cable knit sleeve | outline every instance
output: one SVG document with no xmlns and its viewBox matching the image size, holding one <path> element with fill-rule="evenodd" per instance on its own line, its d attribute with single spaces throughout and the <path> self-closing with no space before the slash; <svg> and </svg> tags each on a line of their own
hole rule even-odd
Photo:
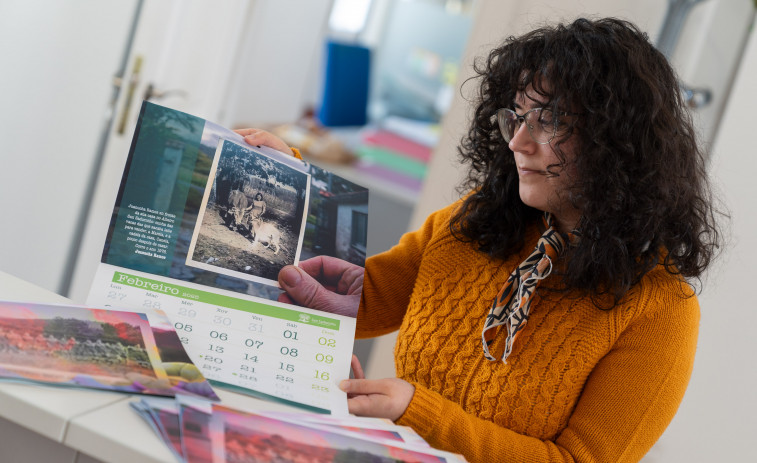
<svg viewBox="0 0 757 463">
<path fill-rule="evenodd" d="M 636 288 L 640 293 L 635 307 L 617 307 L 613 315 L 612 346 L 591 372 L 565 428 L 552 440 L 543 440 L 523 435 L 468 413 L 461 405 L 416 382 L 416 394 L 397 424 L 410 426 L 435 447 L 463 454 L 470 462 L 514 461 L 565 462 L 628 462 L 640 460 L 662 433 L 672 419 L 682 399 L 692 371 L 699 323 L 699 307 L 696 297 L 681 298 L 682 291 L 690 291 L 688 285 L 669 276 L 647 278 Z"/>
<path fill-rule="evenodd" d="M 458 203 L 454 203 L 446 208 L 431 214 L 419 230 L 404 234 L 399 243 L 386 252 L 371 257 L 366 260 L 366 269 L 362 296 L 357 318 L 356 337 L 363 338 L 379 336 L 397 330 L 401 323 L 406 311 L 414 286 L 425 248 L 435 233 L 448 227 L 450 214 Z"/>
</svg>

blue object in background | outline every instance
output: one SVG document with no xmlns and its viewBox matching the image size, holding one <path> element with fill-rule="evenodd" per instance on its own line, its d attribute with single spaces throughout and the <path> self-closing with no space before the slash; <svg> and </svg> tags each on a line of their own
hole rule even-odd
<svg viewBox="0 0 757 463">
<path fill-rule="evenodd" d="M 324 126 L 358 126 L 367 124 L 367 106 L 369 91 L 370 57 L 370 49 L 358 45 L 333 42 L 329 41 L 326 45 L 326 61 L 323 93 L 318 118 Z"/>
</svg>

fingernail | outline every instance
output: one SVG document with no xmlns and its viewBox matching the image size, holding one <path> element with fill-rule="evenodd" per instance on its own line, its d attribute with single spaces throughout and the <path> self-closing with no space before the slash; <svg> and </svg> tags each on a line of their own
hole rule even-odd
<svg viewBox="0 0 757 463">
<path fill-rule="evenodd" d="M 280 277 L 283 284 L 288 287 L 295 287 L 301 282 L 302 278 L 300 274 L 299 270 L 294 267 L 289 266 L 285 267 L 281 270 Z"/>
<path fill-rule="evenodd" d="M 338 386 L 342 391 L 347 392 L 349 388 L 349 380 L 347 380 L 345 379 L 340 382 Z"/>
</svg>

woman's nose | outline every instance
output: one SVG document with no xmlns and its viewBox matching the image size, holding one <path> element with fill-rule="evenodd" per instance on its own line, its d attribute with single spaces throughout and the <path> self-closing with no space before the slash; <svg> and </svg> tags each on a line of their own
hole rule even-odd
<svg viewBox="0 0 757 463">
<path fill-rule="evenodd" d="M 527 151 L 528 146 L 533 143 L 532 138 L 528 132 L 527 124 L 523 121 L 516 129 L 508 145 L 510 149 L 514 152 L 520 152 Z"/>
</svg>

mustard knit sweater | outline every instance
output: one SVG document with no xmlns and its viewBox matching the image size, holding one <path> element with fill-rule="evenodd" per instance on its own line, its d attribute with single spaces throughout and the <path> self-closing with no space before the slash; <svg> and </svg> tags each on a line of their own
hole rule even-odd
<svg viewBox="0 0 757 463">
<path fill-rule="evenodd" d="M 395 248 L 367 260 L 363 296 L 357 320 L 357 337 L 373 337 L 399 329 L 395 352 L 396 375 L 415 386 L 415 396 L 397 423 L 412 427 L 434 447 L 463 454 L 470 462 L 617 462 L 638 461 L 660 436 L 677 411 L 690 377 L 698 335 L 699 307 L 689 285 L 659 268 L 652 271 L 613 310 L 600 310 L 587 298 L 572 294 L 538 291 L 532 304 L 529 322 L 520 334 L 506 363 L 484 359 L 480 335 L 489 306 L 513 269 L 531 252 L 539 236 L 537 229 L 530 233 L 523 251 L 505 260 L 493 260 L 475 249 L 475 245 L 454 240 L 447 227 L 454 204 L 430 216 L 420 230 L 406 234 Z M 501 352 L 505 335 L 500 331 L 491 352 Z"/>
</svg>

